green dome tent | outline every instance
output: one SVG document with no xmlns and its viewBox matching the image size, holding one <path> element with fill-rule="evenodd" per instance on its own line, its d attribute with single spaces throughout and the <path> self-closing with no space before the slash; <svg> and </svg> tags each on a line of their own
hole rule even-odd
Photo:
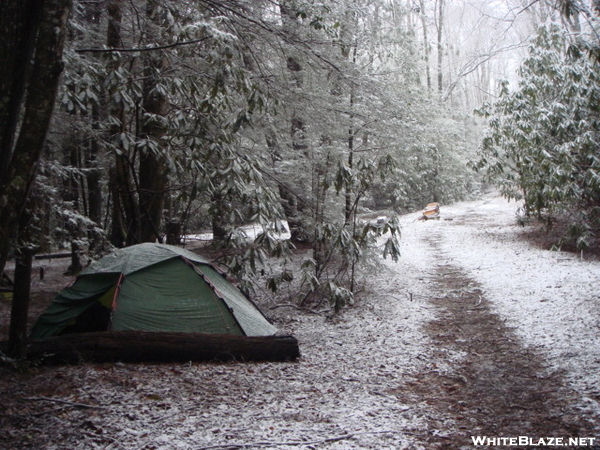
<svg viewBox="0 0 600 450">
<path fill-rule="evenodd" d="M 255 305 L 199 255 L 174 246 L 145 243 L 121 249 L 98 260 L 80 274 L 70 286 L 62 290 L 33 326 L 31 337 L 37 339 L 77 332 L 112 331 L 181 332 L 243 336 L 272 336 L 278 330 L 271 325 Z"/>
</svg>

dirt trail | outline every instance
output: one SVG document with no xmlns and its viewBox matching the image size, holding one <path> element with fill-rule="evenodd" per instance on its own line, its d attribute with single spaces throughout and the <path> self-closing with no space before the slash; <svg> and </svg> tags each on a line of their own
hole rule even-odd
<svg viewBox="0 0 600 450">
<path fill-rule="evenodd" d="M 576 394 L 567 388 L 560 374 L 547 372 L 543 359 L 521 346 L 518 339 L 502 318 L 494 312 L 481 287 L 459 267 L 445 260 L 438 244 L 440 236 L 433 235 L 423 239 L 425 244 L 431 246 L 439 258 L 427 277 L 431 303 L 438 311 L 438 316 L 425 327 L 433 345 L 430 349 L 431 361 L 443 361 L 453 354 L 451 366 L 438 369 L 436 364 L 431 370 L 417 374 L 400 387 L 397 394 L 402 401 L 426 403 L 436 414 L 429 418 L 430 435 L 424 438 L 428 448 L 438 449 L 474 448 L 471 436 L 506 437 L 527 436 L 531 438 L 563 437 L 568 444 L 568 437 L 595 436 L 591 420 L 584 417 L 574 406 L 577 402 Z M 512 446 L 509 448 L 532 448 L 524 446 Z M 600 448 L 596 445 L 587 448 Z"/>
</svg>

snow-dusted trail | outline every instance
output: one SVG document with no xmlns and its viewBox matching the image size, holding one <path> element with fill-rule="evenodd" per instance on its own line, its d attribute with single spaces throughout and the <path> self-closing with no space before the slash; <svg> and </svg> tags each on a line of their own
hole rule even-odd
<svg viewBox="0 0 600 450">
<path fill-rule="evenodd" d="M 442 208 L 442 220 L 417 222 L 418 215 L 404 217 L 404 269 L 422 268 L 429 278 L 430 302 L 437 306 L 437 317 L 427 329 L 433 337 L 432 354 L 450 362 L 433 371 L 437 376 L 419 377 L 420 382 L 440 384 L 439 376 L 450 376 L 463 381 L 456 384 L 440 382 L 452 391 L 457 390 L 462 396 L 440 394 L 440 405 L 446 404 L 449 418 L 458 417 L 456 425 L 465 428 L 504 431 L 504 435 L 519 432 L 530 435 L 537 429 L 540 436 L 547 429 L 563 435 L 583 434 L 591 422 L 599 423 L 600 379 L 600 327 L 599 298 L 595 291 L 596 282 L 600 277 L 600 264 L 568 254 L 537 249 L 522 239 L 523 229 L 515 226 L 516 205 L 494 196 L 485 199 Z M 531 416 L 526 423 L 510 409 L 528 411 Z M 491 423 L 485 424 L 486 415 L 476 418 L 481 410 L 489 412 Z M 503 410 L 497 395 L 512 406 Z M 435 390 L 424 390 L 421 395 L 434 396 Z M 471 412 L 456 412 L 468 407 L 471 401 Z M 489 385 L 489 397 L 485 395 L 485 385 Z M 553 420 L 563 414 L 566 420 Z M 515 402 L 516 397 L 522 397 L 523 402 Z M 458 441 L 449 436 L 455 447 Z M 476 383 L 480 390 L 472 389 Z"/>
<path fill-rule="evenodd" d="M 516 205 L 496 196 L 490 196 L 484 200 L 454 205 L 444 209 L 444 218 L 453 220 L 422 224 L 436 229 L 439 234 L 439 245 L 448 260 L 461 267 L 482 286 L 495 311 L 507 320 L 507 325 L 514 328 L 523 345 L 534 348 L 543 354 L 551 370 L 562 371 L 576 390 L 582 394 L 590 409 L 600 413 L 600 295 L 598 288 L 600 281 L 600 262 L 566 252 L 554 252 L 534 247 L 521 237 L 525 231 L 515 224 Z"/>
</svg>

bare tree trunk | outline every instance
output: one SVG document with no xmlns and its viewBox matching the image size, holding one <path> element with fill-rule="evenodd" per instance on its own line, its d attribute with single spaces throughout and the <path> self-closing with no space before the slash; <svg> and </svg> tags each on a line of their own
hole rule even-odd
<svg viewBox="0 0 600 450">
<path fill-rule="evenodd" d="M 33 215 L 30 209 L 34 203 L 30 201 L 27 207 L 22 214 L 20 220 L 19 229 L 20 239 L 22 243 L 19 249 L 16 251 L 13 296 L 9 329 L 8 351 L 8 355 L 14 358 L 21 359 L 25 357 L 26 343 L 27 323 L 30 300 L 30 294 L 32 263 L 34 251 L 31 240 L 31 223 Z"/>
<path fill-rule="evenodd" d="M 353 35 L 354 29 L 357 25 L 352 15 L 347 13 L 346 25 L 342 27 L 341 35 L 343 42 L 341 50 L 342 56 L 351 63 L 355 65 L 357 56 L 358 46 L 357 40 Z M 351 173 L 353 172 L 354 160 L 354 140 L 356 131 L 354 122 L 355 120 L 355 87 L 352 83 L 349 87 L 348 112 L 349 124 L 348 128 L 347 149 L 348 147 L 347 165 Z M 351 223 L 353 212 L 353 206 L 355 194 L 354 180 L 351 177 L 345 181 L 344 191 L 345 202 L 344 209 L 344 217 L 346 225 Z"/>
<path fill-rule="evenodd" d="M 8 353 L 11 357 L 20 359 L 25 356 L 26 341 L 27 323 L 30 299 L 30 291 L 33 253 L 31 249 L 25 246 L 17 251 L 17 255 L 15 261 L 15 268 L 13 298 L 11 310 L 11 316 L 9 332 L 9 340 Z"/>
<path fill-rule="evenodd" d="M 17 73 L 25 75 L 31 66 L 31 76 L 25 79 L 26 93 L 9 91 L 10 95 L 0 100 L 5 101 L 13 108 L 12 114 L 19 111 L 23 113 L 18 135 L 15 124 L 9 123 L 2 123 L 0 142 L 2 142 L 2 176 L 0 180 L 0 249 L 0 274 L 3 270 L 11 247 L 18 231 L 19 220 L 37 172 L 38 162 L 42 152 L 53 111 L 60 75 L 63 69 L 62 56 L 68 18 L 72 5 L 72 0 L 54 0 L 23 2 L 19 0 L 4 0 L 0 12 L 0 42 L 14 44 L 7 52 L 25 53 L 23 58 L 18 58 L 13 65 Z M 7 93 L 6 85 L 14 89 L 14 76 L 0 79 L 2 96 Z M 21 19 L 13 27 L 8 24 L 14 17 L 4 15 L 11 11 L 18 12 Z M 26 15 L 35 16 L 39 13 L 39 21 L 32 23 L 26 19 Z M 23 45 L 31 40 L 35 41 L 30 45 Z M 35 25 L 31 31 L 25 27 Z M 28 38 L 15 39 L 15 35 Z M 6 72 L 1 72 L 2 76 L 6 76 Z"/>
<path fill-rule="evenodd" d="M 135 195 L 135 190 L 132 185 L 129 161 L 126 155 L 122 153 L 115 155 L 115 183 L 117 197 L 113 198 L 113 206 L 115 208 L 115 214 L 121 215 L 121 223 L 123 226 L 119 229 L 113 230 L 116 234 L 119 232 L 124 233 L 121 237 L 121 247 L 125 242 L 125 245 L 132 245 L 141 242 L 139 231 L 139 210 Z"/>
<path fill-rule="evenodd" d="M 279 190 L 283 209 L 289 224 L 293 240 L 297 241 L 306 239 L 306 234 L 301 216 L 305 208 L 285 185 L 280 185 Z M 306 136 L 306 124 L 301 112 L 293 109 L 291 113 L 289 130 L 292 149 L 305 155 L 308 148 Z M 286 66 L 297 88 L 302 88 L 304 80 L 303 68 L 300 60 L 297 55 L 292 54 L 287 56 Z M 290 9 L 287 1 L 282 1 L 279 4 L 282 21 L 282 32 L 287 35 L 294 32 L 295 22 L 294 15 Z M 271 141 L 276 146 L 276 136 L 270 136 Z"/>
<path fill-rule="evenodd" d="M 430 51 L 428 37 L 428 30 L 427 17 L 425 11 L 425 0 L 420 0 L 420 16 L 422 24 L 424 58 L 425 62 L 426 78 L 427 92 L 430 93 L 432 86 L 431 74 L 430 63 Z"/>
<path fill-rule="evenodd" d="M 354 162 L 354 138 L 356 132 L 354 126 L 354 113 L 355 91 L 354 84 L 350 88 L 349 106 L 350 116 L 350 125 L 348 131 L 348 138 L 347 142 L 348 146 L 348 156 L 347 163 L 351 173 L 353 172 Z M 346 181 L 345 192 L 345 222 L 350 224 L 353 213 L 354 191 L 354 184 L 352 179 Z M 352 62 L 356 64 L 357 47 L 358 45 L 355 41 L 352 47 Z M 348 53 L 345 57 L 349 58 L 350 54 Z"/>
<path fill-rule="evenodd" d="M 148 53 L 145 63 L 144 92 L 142 128 L 141 130 L 142 138 L 153 142 L 158 146 L 157 150 L 146 147 L 141 151 L 139 169 L 139 200 L 141 216 L 140 221 L 140 241 L 145 242 L 152 242 L 159 238 L 163 219 L 164 201 L 168 178 L 166 159 L 161 148 L 161 141 L 166 131 L 162 120 L 168 111 L 168 97 L 157 89 L 160 81 L 161 73 L 169 69 L 169 61 L 160 53 Z M 159 39 L 160 22 L 157 16 L 160 7 L 156 0 L 148 0 L 146 14 L 148 22 L 148 38 L 156 43 Z"/>
<path fill-rule="evenodd" d="M 296 150 L 302 151 L 307 148 L 306 141 L 305 121 L 297 110 L 292 111 L 290 134 L 292 139 L 292 147 Z M 292 54 L 287 56 L 287 67 L 292 77 L 297 88 L 302 88 L 304 80 L 303 67 L 298 57 Z M 279 6 L 283 25 L 283 32 L 286 34 L 293 34 L 295 25 L 295 18 L 286 1 L 282 1 Z"/>
<path fill-rule="evenodd" d="M 83 267 L 81 260 L 82 250 L 78 237 L 80 232 L 78 223 L 71 221 L 67 221 L 65 227 L 69 235 L 71 242 L 71 263 L 64 275 L 74 275 L 80 272 Z M 65 185 L 62 197 L 66 201 L 71 203 L 75 211 L 80 210 L 80 196 L 79 175 L 73 170 L 65 181 Z M 68 162 L 64 165 L 79 169 L 79 152 L 80 142 L 73 133 L 71 140 L 64 148 L 68 153 Z"/>
<path fill-rule="evenodd" d="M 217 191 L 213 193 L 211 200 L 211 222 L 213 234 L 213 239 L 217 242 L 223 242 L 227 238 L 228 234 L 226 226 L 226 218 L 227 210 L 224 197 L 221 192 Z"/>
<path fill-rule="evenodd" d="M 444 11 L 445 0 L 437 0 L 436 4 L 437 8 L 436 15 L 437 13 L 437 69 L 438 87 L 438 91 L 441 95 L 443 91 L 443 33 Z"/>
<path fill-rule="evenodd" d="M 140 242 L 138 223 L 139 219 L 138 206 L 131 178 L 131 169 L 126 151 L 121 149 L 115 153 L 115 164 L 111 171 L 112 215 L 110 238 L 111 243 L 118 247 L 134 244 Z M 123 0 L 110 0 L 107 6 L 108 20 L 106 40 L 108 48 L 117 48 L 122 46 L 121 28 L 122 14 L 121 5 Z M 121 105 L 111 107 L 109 113 L 115 120 L 115 125 L 111 126 L 110 133 L 116 142 L 119 135 L 125 131 L 125 111 Z M 117 71 L 119 63 L 115 62 L 111 68 Z"/>
<path fill-rule="evenodd" d="M 0 33 L 2 45 L 0 47 L 0 96 L 0 180 L 5 180 L 7 175 L 15 141 L 18 123 L 23 103 L 25 91 L 31 68 L 31 63 L 34 53 L 37 34 L 41 17 L 40 0 L 22 0 L 20 1 L 6 1 L 0 2 Z"/>
<path fill-rule="evenodd" d="M 118 185 L 115 166 L 109 168 L 109 179 L 110 197 L 112 200 L 112 208 L 111 205 L 106 206 L 112 211 L 111 220 L 111 227 L 109 237 L 109 241 L 116 247 L 120 248 L 124 246 L 126 237 L 126 227 L 123 220 L 124 215 L 122 214 L 121 209 L 120 191 Z"/>
<path fill-rule="evenodd" d="M 102 173 L 98 163 L 98 158 L 100 151 L 97 135 L 100 129 L 100 110 L 98 104 L 93 104 L 91 111 L 91 121 L 92 135 L 87 144 L 87 153 L 85 159 L 88 209 L 87 216 L 96 224 L 100 226 L 102 218 L 102 194 L 100 182 Z M 99 28 L 102 9 L 99 3 L 91 6 L 94 8 L 91 20 L 95 28 Z M 90 248 L 91 252 L 98 244 L 94 233 L 90 233 Z"/>
<path fill-rule="evenodd" d="M 89 143 L 89 152 L 86 159 L 88 195 L 88 215 L 91 220 L 97 224 L 101 224 L 102 214 L 102 194 L 100 185 L 101 175 L 101 171 L 98 165 L 98 156 L 100 152 L 98 142 L 94 135 Z M 92 128 L 95 133 L 99 130 L 99 115 L 98 108 L 94 107 L 92 112 L 93 118 Z"/>
</svg>

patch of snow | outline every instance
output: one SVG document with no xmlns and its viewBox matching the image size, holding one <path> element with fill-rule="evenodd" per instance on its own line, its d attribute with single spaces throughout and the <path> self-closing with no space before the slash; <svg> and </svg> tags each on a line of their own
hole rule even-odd
<svg viewBox="0 0 600 450">
<path fill-rule="evenodd" d="M 573 388 L 586 399 L 582 407 L 600 414 L 600 322 L 600 302 L 597 285 L 600 280 L 600 262 L 582 259 L 577 255 L 537 248 L 522 238 L 523 228 L 516 225 L 516 214 L 520 204 L 490 194 L 480 201 L 460 203 L 441 207 L 441 221 L 417 221 L 415 215 L 403 216 L 403 257 L 405 262 L 417 267 L 429 264 L 427 258 L 446 260 L 462 268 L 483 287 L 486 298 L 492 302 L 496 312 L 506 319 L 526 346 L 534 347 L 544 355 L 550 370 L 563 372 Z M 422 240 L 428 236 L 436 240 L 439 250 L 437 255 L 424 254 Z"/>
<path fill-rule="evenodd" d="M 260 234 L 264 233 L 265 227 L 259 224 L 251 224 L 239 227 L 233 231 L 246 241 L 254 241 Z M 271 224 L 267 226 L 267 232 L 276 240 L 288 240 L 291 238 L 291 234 L 288 222 L 285 220 L 279 221 L 279 226 L 275 226 L 275 224 Z M 213 237 L 213 232 L 208 232 L 204 233 L 189 234 L 182 237 L 182 241 L 212 241 Z"/>
</svg>

